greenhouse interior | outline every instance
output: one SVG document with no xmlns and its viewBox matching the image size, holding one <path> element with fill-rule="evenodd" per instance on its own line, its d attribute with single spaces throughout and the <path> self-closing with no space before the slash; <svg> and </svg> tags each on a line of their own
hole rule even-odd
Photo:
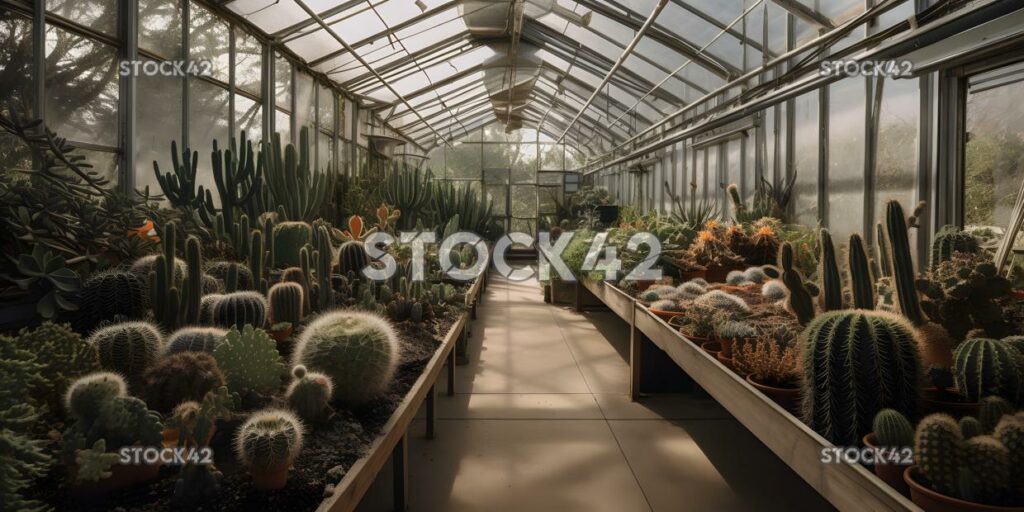
<svg viewBox="0 0 1024 512">
<path fill-rule="evenodd" d="M 0 0 L 0 510 L 7 511 L 689 511 L 1024 511 L 1024 102 L 1024 1 L 998 0 Z"/>
</svg>

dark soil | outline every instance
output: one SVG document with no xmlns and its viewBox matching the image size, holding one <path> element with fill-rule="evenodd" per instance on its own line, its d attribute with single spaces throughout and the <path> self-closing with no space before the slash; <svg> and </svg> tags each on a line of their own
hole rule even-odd
<svg viewBox="0 0 1024 512">
<path fill-rule="evenodd" d="M 245 418 L 244 413 L 229 421 L 219 422 L 216 433 L 211 442 L 216 466 L 223 474 L 219 491 L 216 496 L 188 509 L 193 510 L 285 511 L 314 510 L 326 496 L 325 489 L 339 482 L 353 463 L 366 454 L 367 450 L 420 375 L 463 308 L 447 306 L 435 320 L 418 324 L 403 322 L 394 324 L 403 343 L 400 364 L 393 383 L 387 394 L 369 403 L 354 407 L 336 405 L 336 412 L 323 426 L 308 426 L 303 448 L 290 471 L 286 487 L 282 490 L 267 492 L 253 489 L 248 471 L 236 461 L 232 442 L 235 432 Z M 59 511 L 72 510 L 94 511 L 109 510 L 124 512 L 163 510 L 181 510 L 170 505 L 179 467 L 162 467 L 159 479 L 151 483 L 122 490 L 100 499 L 85 500 L 71 495 L 66 467 L 57 464 L 52 472 L 37 484 L 33 497 L 45 501 Z M 249 408 L 270 404 L 270 399 L 244 396 L 243 403 Z M 280 348 L 285 357 L 290 352 L 291 344 L 285 341 Z"/>
</svg>

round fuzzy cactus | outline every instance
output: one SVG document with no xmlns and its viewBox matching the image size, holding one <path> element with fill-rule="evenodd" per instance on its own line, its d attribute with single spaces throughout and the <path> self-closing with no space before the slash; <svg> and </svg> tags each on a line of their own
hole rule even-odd
<svg viewBox="0 0 1024 512">
<path fill-rule="evenodd" d="M 268 292 L 270 311 L 270 325 L 286 322 L 297 328 L 303 316 L 304 302 L 304 290 L 301 284 L 293 282 L 282 282 L 272 286 Z"/>
<path fill-rule="evenodd" d="M 95 372 L 79 378 L 70 385 L 65 396 L 65 407 L 68 413 L 74 417 L 83 418 L 94 418 L 98 416 L 101 406 L 105 401 L 115 397 L 127 397 L 127 385 L 120 375 L 110 372 Z"/>
<path fill-rule="evenodd" d="M 1024 489 L 1024 418 L 1019 414 L 1012 416 L 1004 416 L 994 430 L 993 435 L 1007 448 L 1011 466 L 1011 481 L 1013 488 L 1019 490 Z"/>
<path fill-rule="evenodd" d="M 691 280 L 681 284 L 676 288 L 677 292 L 691 295 L 695 297 L 703 294 L 707 292 L 707 286 L 693 280 Z"/>
<path fill-rule="evenodd" d="M 1018 351 L 996 340 L 984 338 L 975 338 L 964 341 L 955 349 L 953 367 L 955 380 L 960 393 L 970 401 L 975 402 L 986 396 L 993 395 L 1000 396 L 1013 403 L 1020 403 L 1024 386 L 1023 357 Z"/>
<path fill-rule="evenodd" d="M 147 310 L 147 281 L 135 273 L 121 270 L 107 270 L 93 275 L 84 282 L 80 295 L 79 308 L 82 330 L 87 331 L 91 330 L 102 322 L 116 319 L 125 320 L 136 320 L 144 318 Z"/>
<path fill-rule="evenodd" d="M 871 429 L 874 417 L 881 409 L 892 408 L 910 417 L 916 417 L 921 369 L 913 328 L 906 319 L 892 314 L 861 310 L 843 310 L 819 314 L 801 334 L 804 380 L 803 405 L 803 421 L 835 445 L 855 446 Z"/>
<path fill-rule="evenodd" d="M 748 284 L 745 273 L 739 270 L 733 270 L 728 273 L 726 279 L 726 284 L 734 286 L 738 286 Z"/>
<path fill-rule="evenodd" d="M 340 245 L 339 256 L 339 270 L 342 275 L 348 275 L 350 271 L 354 276 L 362 276 L 362 270 L 369 265 L 370 261 L 363 242 L 357 241 L 350 241 Z"/>
<path fill-rule="evenodd" d="M 1005 416 L 1014 414 L 1017 410 L 1011 403 L 999 396 L 989 396 L 982 399 L 979 408 L 978 418 L 986 434 L 991 434 L 994 430 L 1001 419 Z"/>
<path fill-rule="evenodd" d="M 201 294 L 204 296 L 214 294 L 219 294 L 224 291 L 223 282 L 216 278 L 206 273 L 201 275 Z"/>
<path fill-rule="evenodd" d="M 785 286 L 780 280 L 769 280 L 763 284 L 761 290 L 762 296 L 771 301 L 777 301 L 785 299 L 787 295 L 787 291 Z"/>
<path fill-rule="evenodd" d="M 271 409 L 253 413 L 239 429 L 235 441 L 236 455 L 251 470 L 266 470 L 290 466 L 302 448 L 303 427 L 299 419 L 288 411 L 277 409 Z"/>
<path fill-rule="evenodd" d="M 677 312 L 682 310 L 679 305 L 675 300 L 661 299 L 651 303 L 650 309 L 655 310 L 669 312 Z"/>
<path fill-rule="evenodd" d="M 694 300 L 694 303 L 704 306 L 737 314 L 750 314 L 750 308 L 743 299 L 720 290 L 712 290 L 700 296 Z"/>
<path fill-rule="evenodd" d="M 276 391 L 280 386 L 286 369 L 278 351 L 276 343 L 265 331 L 247 325 L 241 330 L 231 329 L 222 342 L 214 351 L 214 356 L 220 369 L 224 374 L 229 389 L 236 392 L 251 392 L 266 394 Z"/>
<path fill-rule="evenodd" d="M 277 223 L 273 229 L 274 259 L 273 264 L 275 268 L 296 267 L 300 266 L 300 250 L 306 245 L 312 243 L 313 229 L 311 225 L 305 222 L 290 221 Z"/>
<path fill-rule="evenodd" d="M 201 352 L 212 354 L 223 340 L 228 332 L 224 329 L 213 327 L 185 327 L 176 331 L 169 336 L 164 346 L 164 356 L 172 355 L 185 352 Z"/>
<path fill-rule="evenodd" d="M 133 384 L 141 382 L 143 372 L 156 360 L 162 349 L 162 335 L 157 327 L 147 322 L 126 322 L 102 328 L 91 335 L 88 341 L 95 347 L 99 355 L 100 363 L 105 369 L 117 372 L 127 377 L 128 381 Z"/>
<path fill-rule="evenodd" d="M 964 499 L 980 503 L 992 503 L 1000 499 L 1008 488 L 1012 471 L 1009 452 L 1005 446 L 992 436 L 985 435 L 972 438 L 966 441 L 963 450 L 963 460 L 959 496 Z"/>
<path fill-rule="evenodd" d="M 219 300 L 223 297 L 223 294 L 209 294 L 202 297 L 200 301 L 200 309 L 199 322 L 204 325 L 212 325 L 214 322 L 214 307 Z"/>
<path fill-rule="evenodd" d="M 347 311 L 338 311 L 321 315 L 304 330 L 294 350 L 293 365 L 303 365 L 311 370 L 322 372 L 329 376 L 334 385 L 336 400 L 351 402 L 363 402 L 378 396 L 387 390 L 392 380 L 399 358 L 399 341 L 391 325 L 380 316 L 370 313 Z"/>
<path fill-rule="evenodd" d="M 932 489 L 946 495 L 954 496 L 959 492 L 960 466 L 962 461 L 963 439 L 958 423 L 950 416 L 943 414 L 934 414 L 923 419 L 918 426 L 915 435 L 915 461 Z"/>
<path fill-rule="evenodd" d="M 745 280 L 756 284 L 760 284 L 764 282 L 767 278 L 767 277 L 762 267 L 750 267 L 744 272 L 744 276 Z"/>
<path fill-rule="evenodd" d="M 293 380 L 287 389 L 285 396 L 291 408 L 305 421 L 309 423 L 317 423 L 323 421 L 330 412 L 329 404 L 333 394 L 333 383 L 327 375 L 315 372 L 308 372 L 304 366 L 299 365 L 293 368 Z"/>
<path fill-rule="evenodd" d="M 255 288 L 255 283 L 252 271 L 249 267 L 242 263 L 238 263 L 229 261 L 212 261 L 206 267 L 205 272 L 223 283 L 227 283 L 230 269 L 233 265 L 237 265 L 237 290 L 251 290 Z"/>
<path fill-rule="evenodd" d="M 970 416 L 965 416 L 958 421 L 958 422 L 962 437 L 966 440 L 979 436 L 985 435 L 984 429 L 981 422 L 977 418 Z"/>
<path fill-rule="evenodd" d="M 896 410 L 887 408 L 880 411 L 876 415 L 873 421 L 873 431 L 879 446 L 890 447 L 912 447 L 914 442 L 914 430 L 912 424 L 903 414 Z"/>
<path fill-rule="evenodd" d="M 213 321 L 215 325 L 226 328 L 234 327 L 239 328 L 248 325 L 260 328 L 266 324 L 267 316 L 267 301 L 259 292 L 251 291 L 242 291 L 222 295 L 213 306 Z"/>
<path fill-rule="evenodd" d="M 144 375 L 144 394 L 148 405 L 159 412 L 168 413 L 182 401 L 201 401 L 206 393 L 224 385 L 224 377 L 217 365 L 216 361 L 209 353 L 183 352 L 163 358 L 147 370 Z"/>
<path fill-rule="evenodd" d="M 657 291 L 653 291 L 648 289 L 644 291 L 639 294 L 638 299 L 643 302 L 652 303 L 656 301 L 661 300 L 661 295 Z"/>
</svg>

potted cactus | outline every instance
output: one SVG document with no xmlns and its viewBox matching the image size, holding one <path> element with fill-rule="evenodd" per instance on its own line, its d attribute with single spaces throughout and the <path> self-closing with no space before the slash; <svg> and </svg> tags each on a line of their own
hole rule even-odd
<svg viewBox="0 0 1024 512">
<path fill-rule="evenodd" d="M 734 352 L 734 365 L 738 373 L 746 375 L 745 379 L 759 391 L 791 414 L 798 415 L 800 408 L 800 377 L 798 352 L 794 346 L 785 344 L 770 336 L 762 336 L 755 341 L 741 345 Z"/>
<path fill-rule="evenodd" d="M 718 323 L 715 327 L 715 334 L 721 345 L 721 351 L 719 355 L 720 360 L 728 365 L 732 365 L 732 360 L 734 351 L 733 347 L 738 344 L 752 341 L 757 334 L 756 330 L 747 322 L 735 320 L 729 320 Z"/>
<path fill-rule="evenodd" d="M 930 412 L 944 412 L 957 418 L 978 415 L 980 398 L 990 395 L 1000 396 L 1014 403 L 1019 403 L 1024 395 L 1024 361 L 1021 354 L 1011 344 L 996 340 L 981 338 L 975 338 L 963 342 L 955 349 L 951 385 L 945 388 L 938 386 L 925 389 L 922 394 L 923 406 Z"/>
<path fill-rule="evenodd" d="M 896 451 L 896 456 L 900 455 L 900 451 L 909 448 L 913 449 L 914 439 L 914 431 L 913 426 L 907 418 L 900 412 L 892 409 L 882 409 L 875 417 L 873 421 L 873 432 L 863 437 L 863 444 L 870 448 L 883 448 Z M 912 464 L 906 464 L 889 460 L 880 460 L 875 463 L 873 468 L 876 475 L 889 485 L 909 497 L 909 488 L 903 477 L 903 473 Z"/>
<path fill-rule="evenodd" d="M 255 487 L 262 490 L 274 490 L 283 488 L 287 481 L 288 471 L 302 446 L 303 428 L 301 422 L 291 413 L 283 410 L 271 409 L 255 413 L 241 426 L 238 432 L 235 445 L 237 457 L 248 467 Z"/>
<path fill-rule="evenodd" d="M 704 278 L 711 282 L 725 282 L 727 276 L 730 271 L 740 269 L 742 258 L 736 255 L 716 233 L 716 227 L 708 225 L 705 230 L 699 232 L 696 239 L 690 246 L 688 250 L 689 259 L 695 264 L 706 268 Z"/>
</svg>

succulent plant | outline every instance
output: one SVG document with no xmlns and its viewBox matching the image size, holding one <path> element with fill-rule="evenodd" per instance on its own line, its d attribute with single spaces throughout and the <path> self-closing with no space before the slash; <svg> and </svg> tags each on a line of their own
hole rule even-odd
<svg viewBox="0 0 1024 512">
<path fill-rule="evenodd" d="M 989 503 L 998 502 L 1009 486 L 1011 475 L 1010 454 L 1006 447 L 992 436 L 984 435 L 966 440 L 962 451 L 963 457 L 962 464 L 961 479 L 958 491 L 958 496 L 966 500 L 977 503 Z"/>
<path fill-rule="evenodd" d="M 1022 369 L 1024 362 L 1020 353 L 996 340 L 981 338 L 964 340 L 955 350 L 953 371 L 957 386 L 961 394 L 969 401 L 976 402 L 989 395 L 996 395 L 1016 404 L 1021 403 L 1024 380 Z"/>
<path fill-rule="evenodd" d="M 875 296 L 875 287 L 865 245 L 860 235 L 855 233 L 850 236 L 848 247 L 848 257 L 847 274 L 854 308 L 867 310 L 874 309 L 876 301 Z"/>
<path fill-rule="evenodd" d="M 291 408 L 305 421 L 312 424 L 318 423 L 324 420 L 330 412 L 330 404 L 333 394 L 333 383 L 327 375 L 315 372 L 308 372 L 304 366 L 300 365 L 294 367 L 292 372 L 294 379 L 288 387 L 285 396 Z"/>
<path fill-rule="evenodd" d="M 137 321 L 111 325 L 100 329 L 91 335 L 88 342 L 96 348 L 101 366 L 106 369 L 117 372 L 125 376 L 132 385 L 141 384 L 143 373 L 157 358 L 162 350 L 163 338 L 158 328 L 151 323 Z"/>
<path fill-rule="evenodd" d="M 758 267 L 754 266 L 747 269 L 744 273 L 745 280 L 756 284 L 760 284 L 764 282 L 768 277 L 762 267 Z"/>
<path fill-rule="evenodd" d="M 762 286 L 761 293 L 764 298 L 773 301 L 779 301 L 785 299 L 787 295 L 787 291 L 785 286 L 780 280 L 775 279 L 765 282 Z"/>
<path fill-rule="evenodd" d="M 918 425 L 915 436 L 915 460 L 921 472 L 933 489 L 943 494 L 954 496 L 959 493 L 960 469 L 963 457 L 964 441 L 958 423 L 950 416 L 943 414 L 933 414 L 923 419 Z"/>
<path fill-rule="evenodd" d="M 95 372 L 86 375 L 74 381 L 69 387 L 65 397 L 65 409 L 72 417 L 94 420 L 101 412 L 101 406 L 111 398 L 127 396 L 127 385 L 121 375 L 111 372 Z"/>
<path fill-rule="evenodd" d="M 339 269 L 342 274 L 347 274 L 351 272 L 358 276 L 362 276 L 362 270 L 369 265 L 370 261 L 364 245 L 361 241 L 353 240 L 341 245 L 339 256 Z"/>
<path fill-rule="evenodd" d="M 269 291 L 270 319 L 271 325 L 287 322 L 294 327 L 298 326 L 303 317 L 304 301 L 303 287 L 299 283 L 289 282 L 281 282 L 271 287 Z"/>
<path fill-rule="evenodd" d="M 168 356 L 185 352 L 201 352 L 211 354 L 223 340 L 227 333 L 225 329 L 213 327 L 186 327 L 174 332 L 168 337 L 163 349 L 163 355 Z"/>
<path fill-rule="evenodd" d="M 202 325 L 214 325 L 214 307 L 219 300 L 225 295 L 222 294 L 209 294 L 202 297 L 200 301 L 199 323 Z"/>
<path fill-rule="evenodd" d="M 273 204 L 277 204 L 281 213 L 281 220 L 294 220 L 311 221 L 317 217 L 322 206 L 335 188 L 336 173 L 328 169 L 316 169 L 311 156 L 309 126 L 303 126 L 299 131 L 299 141 L 297 149 L 292 143 L 282 147 L 280 133 L 275 133 L 270 141 L 260 142 L 260 157 L 264 162 L 264 175 L 268 191 L 273 200 Z"/>
<path fill-rule="evenodd" d="M 925 324 L 925 319 L 921 309 L 915 281 L 916 276 L 909 241 L 908 227 L 912 224 L 904 214 L 902 207 L 898 201 L 889 201 L 886 205 L 886 232 L 888 239 L 893 270 L 893 290 L 901 313 L 916 326 L 921 326 Z"/>
<path fill-rule="evenodd" d="M 979 436 L 985 435 L 985 432 L 981 422 L 977 418 L 970 416 L 965 416 L 958 421 L 958 425 L 960 429 L 962 437 L 966 440 Z"/>
<path fill-rule="evenodd" d="M 243 291 L 223 295 L 216 301 L 213 307 L 213 318 L 216 325 L 226 328 L 247 326 L 262 327 L 266 324 L 267 314 L 267 301 L 260 293 L 252 291 Z"/>
<path fill-rule="evenodd" d="M 707 284 L 702 280 L 690 280 L 679 285 L 676 289 L 677 292 L 696 296 L 701 295 L 707 291 Z"/>
<path fill-rule="evenodd" d="M 726 283 L 733 286 L 738 286 L 748 284 L 748 280 L 744 271 L 737 270 L 733 270 L 728 273 L 726 279 Z"/>
<path fill-rule="evenodd" d="M 226 261 L 214 261 L 207 264 L 205 273 L 225 283 L 225 290 L 229 292 L 240 290 L 251 290 L 255 288 L 252 270 L 246 265 L 241 263 Z M 236 289 L 227 289 L 228 278 L 230 270 L 234 265 L 237 269 Z"/>
<path fill-rule="evenodd" d="M 873 418 L 881 409 L 892 408 L 910 417 L 916 417 L 921 369 L 912 326 L 902 318 L 888 313 L 851 310 L 824 313 L 815 318 L 802 334 L 804 382 L 803 417 L 805 423 L 836 445 L 855 445 L 871 430 Z"/>
<path fill-rule="evenodd" d="M 831 235 L 827 229 L 820 229 L 819 242 L 821 249 L 818 271 L 822 292 L 818 297 L 822 311 L 835 311 L 843 309 L 843 287 L 835 251 Z"/>
<path fill-rule="evenodd" d="M 335 400 L 361 402 L 374 398 L 384 392 L 390 384 L 398 362 L 399 342 L 393 329 L 387 321 L 375 314 L 349 311 L 338 311 L 321 315 L 304 330 L 294 350 L 293 365 L 301 365 L 329 376 L 335 387 Z"/>
<path fill-rule="evenodd" d="M 39 372 L 44 378 L 36 380 L 32 383 L 30 395 L 36 403 L 46 406 L 47 411 L 59 412 L 63 410 L 61 406 L 66 391 L 71 381 L 81 376 L 101 369 L 98 354 L 95 347 L 69 328 L 66 324 L 56 324 L 48 321 L 33 329 L 23 328 L 18 334 L 16 343 L 18 347 L 28 350 L 35 355 L 35 362 L 40 365 Z"/>
<path fill-rule="evenodd" d="M 154 254 L 141 257 L 134 261 L 129 270 L 131 273 L 135 274 L 148 283 L 149 275 L 157 270 L 157 259 L 160 255 Z M 188 267 L 185 261 L 179 258 L 175 258 L 174 263 L 175 267 L 174 272 L 174 283 L 179 286 L 184 280 L 188 272 Z"/>
<path fill-rule="evenodd" d="M 972 235 L 960 229 L 956 226 L 948 225 L 940 229 L 936 234 L 932 242 L 931 249 L 931 257 L 930 266 L 934 267 L 945 261 L 951 260 L 955 252 L 975 254 L 979 251 L 978 240 Z"/>
<path fill-rule="evenodd" d="M 712 290 L 694 299 L 694 304 L 702 305 L 717 309 L 739 314 L 750 314 L 750 308 L 743 299 L 720 290 Z"/>
<path fill-rule="evenodd" d="M 326 311 L 334 306 L 335 301 L 332 286 L 332 271 L 334 267 L 333 251 L 327 226 L 321 226 L 316 229 L 320 234 L 316 238 L 315 251 L 310 255 L 315 267 L 316 282 L 312 286 L 317 298 L 316 306 L 318 311 Z M 342 275 L 348 275 L 348 271 L 342 271 Z"/>
<path fill-rule="evenodd" d="M 1011 487 L 1018 492 L 1024 487 L 1024 419 L 1020 414 L 1003 416 L 993 431 L 993 436 L 997 439 L 1007 448 L 1011 469 Z"/>
<path fill-rule="evenodd" d="M 254 413 L 245 421 L 239 429 L 235 442 L 236 454 L 243 464 L 251 469 L 264 470 L 290 466 L 301 450 L 304 430 L 301 422 L 290 412 L 277 409 L 270 409 Z"/>
<path fill-rule="evenodd" d="M 277 348 L 276 342 L 262 330 L 246 324 L 241 331 L 233 327 L 225 337 L 223 342 L 215 349 L 213 354 L 218 366 L 223 373 L 229 389 L 242 393 L 253 392 L 263 394 L 271 393 L 279 388 L 286 369 Z"/>
<path fill-rule="evenodd" d="M 207 393 L 224 385 L 224 377 L 219 368 L 215 359 L 210 354 L 198 352 L 183 352 L 165 357 L 148 369 L 144 375 L 144 393 L 147 403 L 156 410 L 163 413 L 168 413 L 181 402 L 201 400 Z"/>
<path fill-rule="evenodd" d="M 1013 328 L 1003 317 L 1003 310 L 997 300 L 1009 295 L 1012 285 L 1007 279 L 997 274 L 995 266 L 990 262 L 981 263 L 973 267 L 961 267 L 953 273 L 943 268 L 957 264 L 957 259 L 940 263 L 938 273 L 950 273 L 956 276 L 940 282 L 928 279 L 918 279 L 915 283 L 916 287 L 926 298 L 921 301 L 921 308 L 930 320 L 942 325 L 954 339 L 964 339 L 972 329 L 982 329 L 987 337 L 1001 338 L 1013 334 Z"/>
<path fill-rule="evenodd" d="M 300 266 L 287 268 L 282 273 L 281 278 L 281 282 L 286 283 L 298 283 L 302 288 L 302 317 L 307 316 L 312 312 L 311 279 L 310 273 L 311 263 L 311 253 L 309 247 L 303 247 L 300 251 Z"/>
<path fill-rule="evenodd" d="M 779 257 L 779 262 L 782 272 L 781 280 L 787 289 L 787 306 L 797 318 L 801 325 L 808 325 L 815 316 L 815 309 L 812 297 L 808 290 L 803 278 L 794 266 L 794 253 L 791 244 L 787 242 L 782 244 Z"/>
<path fill-rule="evenodd" d="M 757 331 L 751 325 L 746 322 L 740 321 L 730 320 L 718 323 L 715 327 L 715 334 L 719 339 L 730 340 L 751 340 L 757 335 Z"/>
<path fill-rule="evenodd" d="M 146 280 L 131 272 L 113 269 L 92 275 L 83 284 L 79 306 L 81 330 L 90 331 L 104 321 L 121 320 L 136 320 L 144 318 L 147 308 L 147 299 Z"/>
<path fill-rule="evenodd" d="M 987 396 L 982 399 L 979 408 L 978 418 L 985 434 L 991 434 L 995 429 L 1000 420 L 1005 416 L 1012 415 L 1016 412 L 1015 406 L 1003 398 L 998 396 Z"/>
<path fill-rule="evenodd" d="M 650 309 L 668 312 L 676 312 L 681 311 L 679 304 L 673 300 L 662 299 L 654 301 L 650 305 Z"/>
<path fill-rule="evenodd" d="M 282 222 L 275 225 L 273 229 L 273 239 L 275 252 L 273 264 L 274 268 L 296 267 L 300 265 L 300 251 L 303 247 L 312 242 L 313 234 L 313 229 L 310 223 L 293 221 L 291 222 Z"/>
<path fill-rule="evenodd" d="M 876 440 L 879 446 L 888 447 L 912 447 L 914 442 L 914 431 L 913 426 L 907 418 L 900 412 L 893 409 L 886 408 L 879 411 L 875 416 L 872 425 Z"/>
<path fill-rule="evenodd" d="M 698 265 L 706 267 L 711 266 L 722 266 L 740 263 L 742 259 L 731 250 L 727 244 L 718 237 L 713 229 L 708 229 L 699 232 L 696 239 L 690 246 L 688 250 L 688 255 L 691 261 Z"/>
</svg>

